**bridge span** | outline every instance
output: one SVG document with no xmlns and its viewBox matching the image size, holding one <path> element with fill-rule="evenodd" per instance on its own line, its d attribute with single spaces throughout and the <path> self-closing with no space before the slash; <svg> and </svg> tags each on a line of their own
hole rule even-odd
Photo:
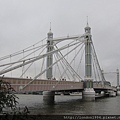
<svg viewBox="0 0 120 120">
<path fill-rule="evenodd" d="M 41 79 L 37 79 L 32 82 L 27 87 L 26 85 L 31 81 L 33 80 L 31 79 L 25 78 L 21 78 L 5 77 L 0 77 L 1 80 L 5 81 L 10 83 L 11 85 L 15 90 L 15 91 L 19 93 L 20 92 L 26 93 L 31 92 L 46 91 L 56 91 L 54 92 L 61 91 L 69 91 L 73 92 L 78 91 L 83 91 L 84 89 L 84 82 L 82 81 L 78 82 L 74 81 L 65 81 L 49 80 Z M 102 91 L 111 90 L 116 92 L 117 90 L 118 89 L 112 86 L 106 85 L 105 85 L 94 83 L 93 86 L 94 90 L 97 91 Z M 26 86 L 25 88 L 23 87 Z"/>
</svg>

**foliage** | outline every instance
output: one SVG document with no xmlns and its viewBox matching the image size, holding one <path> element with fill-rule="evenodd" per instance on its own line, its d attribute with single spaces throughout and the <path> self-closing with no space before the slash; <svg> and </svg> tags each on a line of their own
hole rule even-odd
<svg viewBox="0 0 120 120">
<path fill-rule="evenodd" d="M 3 109 L 8 107 L 12 109 L 16 109 L 15 108 L 18 102 L 15 100 L 19 98 L 14 94 L 15 92 L 15 91 L 8 82 L 6 82 L 2 80 L 0 80 L 0 113 L 3 112 Z"/>
<path fill-rule="evenodd" d="M 2 114 L 9 115 L 28 115 L 29 113 L 29 111 L 27 107 L 25 105 L 25 107 L 22 111 L 19 106 L 19 109 L 17 106 L 18 103 L 16 99 L 17 99 L 19 98 L 15 95 L 15 91 L 10 84 L 11 83 L 5 82 L 7 81 L 0 80 L 0 115 L 4 115 Z M 6 107 L 8 110 L 8 108 L 12 111 L 6 112 L 5 111 Z"/>
</svg>

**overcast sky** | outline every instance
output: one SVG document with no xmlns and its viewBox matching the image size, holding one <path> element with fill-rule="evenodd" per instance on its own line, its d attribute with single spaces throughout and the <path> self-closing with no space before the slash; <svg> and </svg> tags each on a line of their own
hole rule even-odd
<svg viewBox="0 0 120 120">
<path fill-rule="evenodd" d="M 89 26 L 91 27 L 92 31 L 92 37 L 96 51 L 101 67 L 107 72 L 111 71 L 115 71 L 118 68 L 120 68 L 120 0 L 0 0 L 0 56 L 6 55 L 25 48 L 26 47 L 33 44 L 38 41 L 46 37 L 50 27 L 50 21 L 52 24 L 52 32 L 54 33 L 54 37 L 59 37 L 68 35 L 74 35 L 83 34 L 87 19 L 86 16 L 88 16 L 89 22 Z"/>
</svg>

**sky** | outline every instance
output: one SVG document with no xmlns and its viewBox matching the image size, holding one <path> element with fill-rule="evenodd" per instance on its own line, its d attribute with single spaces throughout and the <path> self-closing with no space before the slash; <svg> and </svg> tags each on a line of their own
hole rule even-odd
<svg viewBox="0 0 120 120">
<path fill-rule="evenodd" d="M 0 57 L 14 52 L 23 49 L 28 46 L 33 44 L 42 39 L 46 37 L 50 27 L 50 21 L 51 23 L 51 27 L 54 37 L 58 37 L 70 35 L 74 35 L 83 34 L 87 21 L 87 15 L 88 17 L 88 21 L 92 31 L 92 38 L 101 67 L 105 72 L 109 72 L 116 71 L 117 68 L 120 69 L 120 13 L 120 0 L 0 0 Z M 113 75 L 114 77 L 117 75 Z"/>
</svg>

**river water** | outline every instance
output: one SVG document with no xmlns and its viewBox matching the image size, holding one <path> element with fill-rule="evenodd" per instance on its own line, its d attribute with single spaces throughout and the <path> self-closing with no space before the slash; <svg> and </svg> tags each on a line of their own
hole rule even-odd
<svg viewBox="0 0 120 120">
<path fill-rule="evenodd" d="M 27 106 L 30 112 L 30 114 L 35 115 L 120 115 L 120 96 L 114 97 L 109 97 L 105 98 L 97 99 L 93 102 L 86 102 L 82 101 L 82 96 L 69 96 L 65 95 L 55 96 L 55 103 L 53 104 L 48 105 L 43 102 L 43 96 L 41 95 L 30 95 L 18 94 L 19 100 L 18 99 L 19 105 L 19 106 L 23 108 L 25 106 Z"/>
</svg>

